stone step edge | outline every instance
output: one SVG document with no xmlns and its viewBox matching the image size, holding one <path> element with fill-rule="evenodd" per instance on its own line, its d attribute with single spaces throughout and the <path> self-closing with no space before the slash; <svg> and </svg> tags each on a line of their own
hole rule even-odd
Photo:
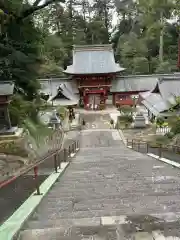
<svg viewBox="0 0 180 240">
<path fill-rule="evenodd" d="M 177 213 L 171 212 L 167 212 L 169 213 L 156 214 L 158 213 L 145 215 L 146 214 L 136 214 L 115 216 L 94 217 L 92 218 L 82 218 L 68 219 L 70 218 L 63 219 L 59 218 L 55 220 L 43 221 L 43 223 L 49 222 L 60 224 L 61 227 L 66 226 L 93 226 L 106 226 L 125 225 L 134 225 L 134 221 L 138 224 L 138 221 L 132 219 L 142 218 L 147 219 L 147 223 L 144 219 L 143 224 L 149 224 L 148 218 L 153 219 L 154 217 L 154 221 L 152 221 L 153 224 L 164 223 L 171 223 L 179 221 L 180 217 L 180 212 L 175 212 Z M 41 223 L 41 221 L 36 220 L 34 221 L 30 221 L 30 223 L 32 222 Z M 57 226 L 56 224 L 54 225 Z"/>
<path fill-rule="evenodd" d="M 150 217 L 150 222 L 148 220 L 144 222 L 140 221 L 139 225 L 136 217 L 142 215 L 135 215 L 135 217 L 136 218 L 132 218 L 132 222 L 130 215 L 129 218 L 125 215 L 108 217 L 92 218 L 86 218 L 71 220 L 64 221 L 65 224 L 59 224 L 59 226 L 55 225 L 51 227 L 49 226 L 43 228 L 39 228 L 39 227 L 31 229 L 31 228 L 27 229 L 23 229 L 19 235 L 19 238 L 22 234 L 26 233 L 30 233 L 37 232 L 41 233 L 42 232 L 54 231 L 66 232 L 71 229 L 72 231 L 73 227 L 77 232 L 77 229 L 80 233 L 87 234 L 87 232 L 89 232 L 93 229 L 98 229 L 102 227 L 109 228 L 113 229 L 118 227 L 128 225 L 128 232 L 131 228 L 132 232 L 146 232 L 146 230 L 147 226 L 149 230 L 149 225 L 152 225 L 152 230 L 155 231 L 159 230 L 159 226 L 160 227 L 164 224 L 173 223 L 173 225 L 175 221 L 169 220 L 166 221 L 162 218 L 168 215 L 176 215 L 173 213 L 168 213 L 164 214 L 158 214 L 148 215 L 151 217 L 154 217 L 154 222 L 153 220 L 152 222 Z M 177 221 L 176 220 L 177 226 L 179 226 L 179 222 Z M 162 217 L 160 218 L 155 218 L 157 217 Z M 178 213 L 179 215 L 180 217 L 180 213 Z M 156 227 L 157 229 L 153 228 Z M 163 226 L 166 227 L 166 225 Z"/>
</svg>

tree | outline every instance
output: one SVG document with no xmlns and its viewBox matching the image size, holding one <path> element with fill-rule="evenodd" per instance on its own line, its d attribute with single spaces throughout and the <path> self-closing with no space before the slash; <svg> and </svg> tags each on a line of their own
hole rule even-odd
<svg viewBox="0 0 180 240">
<path fill-rule="evenodd" d="M 49 5 L 56 2 L 65 2 L 65 0 L 46 0 L 44 1 L 40 0 L 36 0 L 31 4 L 27 3 L 23 3 L 23 1 L 21 0 L 9 0 L 5 1 L 1 1 L 0 4 L 1 13 L 2 15 L 6 15 L 6 21 L 3 21 L 2 24 L 6 24 L 12 20 L 12 19 L 16 21 L 20 22 L 31 15 L 40 10 L 43 9 Z"/>
<path fill-rule="evenodd" d="M 148 73 L 159 72 L 165 71 L 163 72 L 177 71 L 176 63 L 177 59 L 177 49 L 178 35 L 176 26 L 177 22 L 175 24 L 168 21 L 174 16 L 178 16 L 177 10 L 179 7 L 179 1 L 175 5 L 173 1 L 168 0 L 160 1 L 152 0 L 150 1 L 140 0 L 133 3 L 129 0 L 130 1 L 114 1 L 117 2 L 116 6 L 119 17 L 120 22 L 116 27 L 113 32 L 113 36 L 112 41 L 115 49 L 116 55 L 116 59 L 124 64 L 127 69 L 127 73 L 136 73 L 143 72 L 141 73 L 147 72 L 146 66 L 148 66 Z M 142 44 L 143 48 L 146 47 L 147 51 L 144 55 L 141 55 L 142 52 L 140 48 L 140 55 L 137 51 L 133 51 L 136 46 L 141 45 Z M 144 58 L 144 62 L 149 63 L 140 69 L 139 68 L 139 57 Z M 126 38 L 123 42 L 123 36 L 126 36 Z M 133 33 L 136 37 L 136 40 L 133 36 Z M 129 59 L 129 53 L 132 56 Z M 128 35 L 130 37 L 128 40 Z M 125 50 L 123 49 L 125 45 Z M 133 45 L 134 38 L 135 40 Z M 169 67 L 166 65 L 169 64 Z M 137 58 L 137 60 L 133 61 Z M 120 5 L 119 7 L 118 2 Z"/>
<path fill-rule="evenodd" d="M 42 9 L 55 1 L 46 1 L 42 3 L 39 1 L 34 1 L 34 3 L 30 4 L 21 0 L 8 0 L 0 2 L 0 21 L 1 26 L 0 39 L 0 51 L 1 55 L 0 60 L 0 80 L 11 80 L 15 81 L 15 94 L 12 100 L 10 110 L 11 116 L 13 116 L 13 121 L 17 123 L 22 123 L 22 118 L 30 117 L 35 120 L 38 112 L 38 105 L 32 103 L 38 98 L 40 85 L 37 79 L 39 75 L 39 70 L 42 63 L 42 47 L 45 35 L 37 26 L 34 20 L 35 14 L 37 11 Z"/>
<path fill-rule="evenodd" d="M 6 37 L 1 36 L 0 53 L 1 51 L 0 68 L 2 69 L 0 73 L 0 78 L 3 80 L 13 80 L 16 84 L 17 90 L 22 92 L 22 93 L 29 98 L 33 98 L 37 93 L 39 86 L 38 82 L 36 81 L 37 75 L 37 70 L 41 61 L 38 56 L 38 46 L 41 39 L 41 33 L 34 27 L 31 17 L 22 22 L 20 26 L 15 22 L 11 23 L 7 28 L 7 32 Z"/>
<path fill-rule="evenodd" d="M 109 43 L 109 32 L 111 25 L 111 21 L 112 17 L 110 11 L 110 10 L 113 6 L 113 4 L 111 0 L 94 0 L 93 2 L 93 6 L 95 10 L 94 12 L 96 17 L 94 18 L 97 19 L 97 17 L 99 21 L 102 21 L 103 26 L 104 24 L 104 30 L 103 28 L 104 34 L 104 41 L 105 43 Z"/>
<path fill-rule="evenodd" d="M 147 57 L 148 50 L 146 44 L 142 39 L 141 41 L 135 33 L 130 33 L 130 34 L 122 36 L 119 40 L 117 51 L 119 53 L 117 54 L 121 56 L 121 61 L 125 68 L 127 68 L 127 72 L 130 73 L 136 74 L 141 73 L 148 73 L 149 71 L 149 65 Z"/>
</svg>

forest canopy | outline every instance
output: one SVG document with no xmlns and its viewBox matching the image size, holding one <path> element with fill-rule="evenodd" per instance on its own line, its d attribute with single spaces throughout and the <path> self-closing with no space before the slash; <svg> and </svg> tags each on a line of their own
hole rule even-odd
<svg viewBox="0 0 180 240">
<path fill-rule="evenodd" d="M 72 48 L 73 44 L 101 44 L 112 43 L 114 49 L 116 61 L 126 68 L 125 74 L 141 74 L 164 73 L 174 72 L 179 70 L 177 66 L 178 54 L 178 41 L 180 37 L 180 0 L 164 0 L 160 1 L 154 0 L 83 0 L 48 0 L 44 1 L 38 0 L 0 0 L 0 77 L 1 81 L 8 80 L 13 80 L 16 84 L 16 92 L 22 96 L 27 102 L 37 97 L 40 86 L 37 78 L 44 77 L 63 76 L 63 69 L 72 62 Z"/>
</svg>

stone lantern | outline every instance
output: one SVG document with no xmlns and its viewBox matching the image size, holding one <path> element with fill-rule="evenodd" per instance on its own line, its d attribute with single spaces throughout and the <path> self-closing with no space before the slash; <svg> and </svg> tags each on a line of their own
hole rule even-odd
<svg viewBox="0 0 180 240">
<path fill-rule="evenodd" d="M 55 109 L 50 117 L 49 122 L 49 126 L 53 128 L 54 129 L 59 129 L 62 125 L 61 124 L 61 120 L 57 114 L 56 110 Z"/>
</svg>

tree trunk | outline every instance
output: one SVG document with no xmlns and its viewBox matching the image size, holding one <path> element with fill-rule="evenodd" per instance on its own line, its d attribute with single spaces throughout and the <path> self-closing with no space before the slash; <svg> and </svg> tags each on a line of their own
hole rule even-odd
<svg viewBox="0 0 180 240">
<path fill-rule="evenodd" d="M 163 17 L 163 13 L 161 10 L 160 22 L 161 26 L 160 39 L 159 54 L 159 59 L 160 63 L 162 63 L 164 59 L 164 53 L 163 49 L 164 45 L 164 28 Z"/>
<path fill-rule="evenodd" d="M 104 17 L 106 32 L 107 36 L 107 40 L 106 38 L 107 43 L 109 43 L 109 28 L 108 30 L 109 26 L 108 13 L 107 5 L 105 2 L 104 7 Z"/>
<path fill-rule="evenodd" d="M 70 38 L 72 41 L 73 43 L 73 8 L 72 4 L 73 6 L 72 0 L 70 0 L 69 3 L 68 7 L 69 13 L 70 23 L 70 27 L 69 32 Z"/>
</svg>

